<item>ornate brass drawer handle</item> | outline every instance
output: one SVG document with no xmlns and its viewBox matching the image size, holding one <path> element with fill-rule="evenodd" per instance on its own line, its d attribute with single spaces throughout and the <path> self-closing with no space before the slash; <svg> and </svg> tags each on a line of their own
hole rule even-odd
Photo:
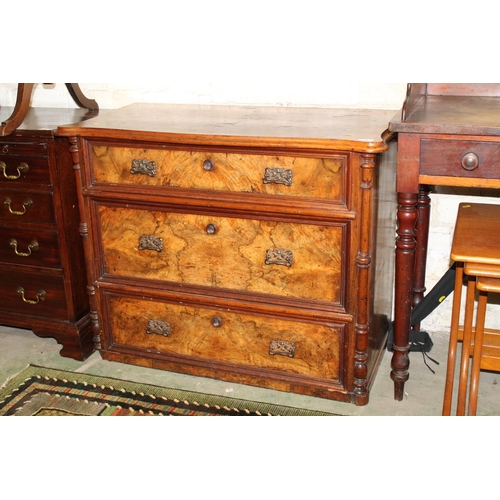
<svg viewBox="0 0 500 500">
<path fill-rule="evenodd" d="M 45 291 L 41 289 L 37 292 L 36 296 L 36 300 L 27 299 L 25 296 L 25 291 L 23 287 L 19 286 L 16 291 L 22 296 L 23 303 L 24 302 L 30 304 L 37 304 L 41 301 L 43 301 L 46 297 L 46 293 Z"/>
<path fill-rule="evenodd" d="M 12 210 L 11 205 L 12 202 L 10 198 L 9 199 L 8 197 L 4 199 L 4 204 L 8 206 L 9 212 L 14 215 L 23 215 L 26 213 L 27 209 L 33 205 L 33 201 L 29 198 L 24 201 L 22 206 L 24 210 L 22 211 L 18 211 Z"/>
<path fill-rule="evenodd" d="M 162 238 L 158 238 L 151 235 L 145 235 L 140 237 L 138 250 L 153 250 L 159 252 L 163 251 L 163 242 Z"/>
<path fill-rule="evenodd" d="M 280 355 L 287 356 L 292 358 L 295 356 L 296 344 L 293 342 L 278 340 L 270 340 L 269 355 Z"/>
<path fill-rule="evenodd" d="M 293 174 L 292 170 L 281 168 L 266 168 L 265 171 L 263 181 L 264 184 L 268 184 L 272 183 L 277 184 L 282 184 L 287 186 L 291 186 L 293 181 Z"/>
<path fill-rule="evenodd" d="M 293 263 L 293 255 L 292 251 L 279 249 L 266 249 L 266 254 L 265 265 L 282 265 L 287 267 L 291 267 Z"/>
<path fill-rule="evenodd" d="M 17 175 L 10 175 L 6 174 L 6 166 L 5 162 L 0 161 L 0 170 L 2 170 L 3 174 L 4 177 L 9 180 L 16 180 L 20 178 L 22 173 L 25 173 L 29 171 L 29 167 L 27 163 L 23 162 L 21 162 L 19 166 L 17 168 Z"/>
<path fill-rule="evenodd" d="M 151 334 L 160 335 L 167 337 L 171 334 L 171 325 L 167 322 L 156 320 L 148 320 L 146 331 L 147 334 Z"/>
<path fill-rule="evenodd" d="M 9 241 L 10 246 L 14 248 L 15 254 L 21 257 L 29 257 L 32 253 L 32 251 L 36 251 L 39 249 L 39 245 L 37 241 L 35 240 L 31 241 L 31 242 L 28 246 L 28 251 L 26 252 L 19 252 L 17 246 L 18 243 L 16 239 L 12 238 Z"/>
<path fill-rule="evenodd" d="M 130 173 L 133 174 L 140 174 L 147 175 L 151 177 L 155 176 L 157 172 L 156 167 L 156 162 L 148 160 L 140 159 L 134 159 L 132 161 Z"/>
</svg>

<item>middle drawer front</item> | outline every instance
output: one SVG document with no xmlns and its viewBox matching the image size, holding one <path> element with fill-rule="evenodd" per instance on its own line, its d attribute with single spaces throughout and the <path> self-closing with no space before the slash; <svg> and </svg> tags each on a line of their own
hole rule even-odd
<svg viewBox="0 0 500 500">
<path fill-rule="evenodd" d="M 104 273 L 146 279 L 163 280 L 178 283 L 324 301 L 336 304 L 341 302 L 342 278 L 342 256 L 344 252 L 344 225 L 314 225 L 235 218 L 112 207 L 101 205 L 98 209 Z"/>
<path fill-rule="evenodd" d="M 10 189 L 0 189 L 0 220 L 5 220 L 11 222 L 34 223 L 54 223 L 55 219 L 54 215 L 52 193 L 48 192 L 29 191 Z"/>
<path fill-rule="evenodd" d="M 55 231 L 45 231 L 37 228 L 31 229 L 22 229 L 13 226 L 9 227 L 0 227 L 0 262 L 21 265 L 60 268 L 60 256 L 58 240 L 58 233 Z"/>
<path fill-rule="evenodd" d="M 326 158 L 281 156 L 173 150 L 146 148 L 125 148 L 94 145 L 91 149 L 93 180 L 99 183 L 126 184 L 185 188 L 218 191 L 241 192 L 325 199 L 340 201 L 345 203 L 346 157 L 342 155 Z"/>
<path fill-rule="evenodd" d="M 341 366 L 341 349 L 344 326 L 336 324 L 313 324 L 296 321 L 223 311 L 223 312 L 180 304 L 159 302 L 109 295 L 107 299 L 107 317 L 110 323 L 109 338 L 105 339 L 106 347 L 115 350 L 125 347 L 149 353 L 201 358 L 213 362 L 223 362 L 252 367 L 275 369 L 303 375 L 338 380 Z"/>
</svg>

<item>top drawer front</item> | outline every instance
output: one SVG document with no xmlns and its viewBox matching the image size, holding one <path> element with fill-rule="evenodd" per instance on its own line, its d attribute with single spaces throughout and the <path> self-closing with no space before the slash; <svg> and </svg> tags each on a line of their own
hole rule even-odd
<svg viewBox="0 0 500 500">
<path fill-rule="evenodd" d="M 37 156 L 48 156 L 48 145 L 45 143 L 26 143 L 22 142 L 0 141 L 0 155 L 14 155 Z"/>
<path fill-rule="evenodd" d="M 94 181 L 100 183 L 127 184 L 176 187 L 181 188 L 296 196 L 344 201 L 344 182 L 346 158 L 341 155 L 331 158 L 311 158 L 230 153 L 112 147 L 93 145 L 92 150 L 92 157 Z"/>
<path fill-rule="evenodd" d="M 424 175 L 473 178 L 497 179 L 500 165 L 500 143 L 490 142 L 449 140 L 439 139 L 421 139 L 421 150 L 420 173 Z"/>
</svg>

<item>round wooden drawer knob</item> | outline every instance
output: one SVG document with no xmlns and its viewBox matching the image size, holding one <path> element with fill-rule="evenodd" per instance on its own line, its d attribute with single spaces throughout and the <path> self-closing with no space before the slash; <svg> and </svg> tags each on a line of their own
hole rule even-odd
<svg viewBox="0 0 500 500">
<path fill-rule="evenodd" d="M 466 170 L 471 171 L 476 169 L 479 165 L 479 159 L 477 155 L 475 153 L 469 152 L 462 157 L 462 162 L 461 160 L 462 167 Z"/>
</svg>

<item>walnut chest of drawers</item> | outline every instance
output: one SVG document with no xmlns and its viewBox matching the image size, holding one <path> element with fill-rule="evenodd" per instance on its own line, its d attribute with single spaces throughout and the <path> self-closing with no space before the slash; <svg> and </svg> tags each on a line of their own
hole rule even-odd
<svg viewBox="0 0 500 500">
<path fill-rule="evenodd" d="M 370 111 L 252 107 L 137 104 L 106 113 L 89 122 L 58 127 L 57 135 L 67 137 L 73 155 L 80 194 L 83 239 L 85 243 L 95 344 L 105 359 L 366 405 L 382 351 L 391 315 L 395 218 L 394 156 L 381 136 L 394 111 Z"/>
<path fill-rule="evenodd" d="M 29 329 L 40 336 L 55 338 L 62 346 L 61 355 L 83 360 L 94 351 L 83 246 L 79 230 L 79 207 L 72 159 L 66 139 L 54 137 L 54 131 L 59 124 L 86 118 L 87 109 L 31 108 L 21 126 L 11 134 L 0 138 L 0 324 Z M 9 118 L 13 108 L 1 108 L 2 119 Z"/>
</svg>

